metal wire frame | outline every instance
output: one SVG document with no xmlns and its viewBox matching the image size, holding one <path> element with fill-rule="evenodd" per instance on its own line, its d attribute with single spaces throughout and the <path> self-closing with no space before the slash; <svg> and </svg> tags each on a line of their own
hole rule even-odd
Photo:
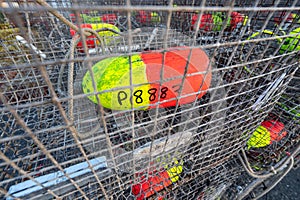
<svg viewBox="0 0 300 200">
<path fill-rule="evenodd" d="M 161 196 L 166 199 L 187 199 L 185 198 L 194 199 L 216 199 L 222 197 L 225 192 L 231 185 L 233 180 L 239 177 L 241 173 L 242 169 L 239 164 L 237 160 L 231 159 L 220 165 L 217 165 L 212 169 L 208 171 L 203 171 L 198 174 L 194 174 L 193 172 L 189 173 L 183 175 L 184 178 L 170 189 L 163 192 Z M 188 177 L 195 177 L 191 179 Z"/>
<path fill-rule="evenodd" d="M 297 75 L 292 82 L 286 87 L 289 88 L 286 93 L 283 94 L 280 98 L 274 109 L 271 112 L 265 120 L 272 120 L 281 121 L 284 125 L 286 131 L 288 135 L 281 140 L 272 144 L 262 151 L 261 149 L 257 151 L 254 148 L 253 152 L 249 151 L 249 158 L 253 160 L 252 164 L 256 166 L 261 171 L 261 167 L 266 168 L 271 165 L 272 165 L 285 157 L 293 153 L 293 155 L 299 151 L 299 147 L 297 146 L 299 142 L 299 137 L 298 133 L 299 127 L 299 117 L 297 113 L 299 105 L 299 93 L 296 92 L 297 88 Z M 257 161 L 263 157 L 264 158 L 264 162 Z M 262 164 L 254 164 L 258 162 Z"/>
<path fill-rule="evenodd" d="M 286 163 L 289 165 L 285 165 L 281 167 L 277 174 L 275 174 L 272 176 L 268 178 L 254 178 L 247 173 L 246 171 L 240 170 L 240 174 L 239 177 L 232 181 L 232 183 L 227 189 L 225 193 L 223 194 L 222 198 L 225 199 L 258 199 L 271 190 L 278 182 L 284 178 L 287 173 L 292 169 L 294 163 L 292 158 L 290 163 Z"/>
<path fill-rule="evenodd" d="M 294 166 L 297 167 L 297 163 L 294 163 L 294 157 L 296 159 L 299 152 L 299 93 L 297 92 L 299 89 L 299 68 L 292 78 L 292 80 L 287 87 L 286 91 L 280 98 L 265 120 L 278 120 L 283 123 L 287 134 L 282 140 L 262 148 L 248 150 L 247 155 L 250 165 L 256 173 L 261 173 L 253 178 L 252 173 L 249 175 L 246 171 L 238 178 L 234 182 L 232 186 L 228 190 L 224 196 L 229 199 L 258 199 L 272 189 Z M 272 169 L 271 173 L 267 177 L 264 172 L 268 169 Z M 260 160 L 263 156 L 264 160 Z M 289 161 L 290 157 L 293 160 Z"/>
<path fill-rule="evenodd" d="M 111 52 L 97 50 L 98 54 L 89 53 L 85 47 L 84 53 L 76 52 L 74 59 L 65 56 L 70 47 L 71 39 L 68 28 L 58 20 L 55 24 L 51 15 L 46 17 L 38 16 L 42 21 L 25 28 L 16 15 L 15 25 L 20 29 L 17 33 L 46 54 L 46 60 L 31 47 L 24 47 L 13 38 L 4 41 L 14 44 L 4 44 L 3 48 L 9 45 L 15 47 L 3 55 L 12 63 L 2 62 L 1 67 L 5 78 L 1 79 L 3 88 L 1 114 L 3 131 L 1 141 L 3 151 L 1 169 L 6 172 L 1 180 L 2 191 L 5 195 L 10 186 L 27 178 L 34 181 L 36 177 L 49 174 L 58 170 L 68 176 L 64 169 L 84 161 L 88 162 L 94 158 L 105 154 L 112 167 L 105 170 L 96 170 L 89 163 L 90 175 L 79 180 L 68 177 L 71 182 L 64 185 L 65 191 L 61 191 L 58 187 L 44 189 L 43 193 L 33 195 L 37 198 L 49 198 L 43 194 L 48 192 L 51 197 L 57 195 L 63 198 L 84 198 L 117 196 L 117 191 L 129 187 L 133 181 L 138 182 L 138 178 L 134 177 L 134 172 L 129 172 L 120 167 L 126 160 L 126 155 L 132 151 L 132 145 L 128 145 L 129 151 L 120 147 L 128 138 L 117 138 L 125 135 L 122 130 L 128 132 L 129 142 L 135 145 L 140 138 L 132 142 L 136 137 L 135 132 L 140 126 L 140 121 L 133 110 L 128 111 L 124 118 L 121 112 L 113 112 L 107 115 L 101 107 L 93 105 L 87 106 L 86 113 L 96 110 L 95 116 L 89 116 L 105 128 L 92 137 L 81 139 L 77 124 L 70 120 L 68 114 L 68 102 L 73 99 L 85 101 L 87 97 L 80 92 L 72 96 L 68 92 L 64 94 L 57 89 L 62 87 L 57 79 L 62 76 L 63 89 L 68 88 L 70 72 L 66 71 L 61 75 L 61 65 L 75 62 L 75 82 L 79 82 L 81 70 L 84 64 L 90 69 L 88 62 L 92 62 L 109 57 L 135 54 L 130 49 L 126 52 L 119 52 L 118 48 Z M 187 112 L 196 113 L 188 116 L 187 123 L 195 123 L 200 127 L 194 127 L 184 124 L 186 130 L 194 132 L 194 143 L 183 148 L 178 146 L 174 151 L 180 152 L 179 157 L 184 157 L 184 162 L 193 161 L 190 169 L 196 173 L 210 169 L 218 162 L 223 162 L 243 146 L 245 139 L 242 134 L 244 130 L 254 130 L 271 108 L 284 90 L 289 79 L 285 77 L 277 89 L 269 99 L 262 104 L 259 111 L 253 111 L 251 107 L 265 90 L 284 73 L 288 74 L 291 68 L 295 68 L 299 61 L 291 59 L 297 52 L 290 52 L 278 56 L 278 45 L 273 52 L 265 51 L 261 53 L 264 57 L 254 58 L 258 54 L 253 46 L 264 45 L 268 51 L 272 42 L 278 39 L 274 36 L 251 40 L 241 37 L 225 36 L 225 24 L 215 40 L 209 44 L 205 41 L 197 44 L 198 33 L 187 33 L 183 36 L 176 32 L 171 30 L 172 14 L 182 11 L 199 11 L 199 17 L 206 11 L 222 11 L 229 12 L 235 9 L 239 11 L 247 11 L 254 27 L 264 28 L 268 25 L 275 11 L 281 10 L 272 4 L 266 5 L 272 7 L 264 8 L 258 7 L 263 3 L 257 0 L 252 8 L 241 2 L 237 4 L 241 7 L 221 7 L 212 1 L 202 2 L 204 6 L 190 4 L 186 7 L 181 6 L 171 7 L 160 5 L 153 7 L 125 6 L 128 2 L 115 1 L 113 5 L 124 5 L 120 7 L 85 4 L 81 1 L 71 7 L 59 3 L 59 1 L 48 1 L 56 4 L 56 8 L 64 12 L 64 16 L 69 17 L 70 11 L 80 12 L 85 9 L 105 12 L 110 11 L 124 11 L 124 16 L 129 18 L 134 14 L 126 11 L 138 10 L 155 11 L 165 13 L 165 21 L 161 21 L 167 32 L 161 39 L 154 42 L 154 49 L 170 47 L 168 41 L 175 35 L 185 42 L 187 38 L 193 48 L 203 47 L 208 53 L 214 64 L 213 72 L 214 76 L 214 81 L 206 96 L 200 100 L 193 103 L 191 107 L 183 108 L 177 105 L 168 112 L 156 109 L 154 113 L 145 113 L 156 121 L 154 126 L 158 132 L 169 126 L 160 129 L 159 115 L 171 117 L 171 125 L 178 123 L 176 119 L 182 120 Z M 152 31 L 136 36 L 128 34 L 123 41 L 128 45 L 142 43 L 146 40 L 136 39 L 150 36 Z M 255 17 L 258 12 L 270 9 L 269 15 L 263 23 L 259 24 Z M 116 130 L 110 130 L 109 124 L 105 121 L 110 117 L 114 118 L 112 124 L 118 125 Z M 111 150 L 118 150 L 117 154 L 123 154 L 125 158 L 118 163 L 117 158 Z M 22 11 L 30 10 L 35 13 L 39 10 L 48 11 L 47 7 L 33 9 L 29 8 L 18 9 Z M 260 70 L 246 73 L 243 66 Z M 281 7 L 288 11 L 299 10 L 299 7 Z M 130 21 L 124 30 L 130 33 L 132 26 Z M 249 59 L 241 57 L 245 52 L 254 56 Z M 26 33 L 28 29 L 38 33 L 30 35 Z M 48 29 L 41 26 L 44 22 L 48 22 Z M 265 40 L 271 42 L 267 44 L 257 43 Z M 130 163 L 129 170 L 139 171 L 139 169 L 132 168 Z M 10 9 L 3 9 L 8 14 L 12 13 Z M 153 166 L 161 167 L 163 163 L 157 163 Z M 145 168 L 150 171 L 150 161 Z M 85 121 L 79 117 L 76 123 Z M 14 54 L 19 54 L 22 59 L 18 59 Z M 227 103 L 227 107 L 222 103 L 225 99 Z M 285 6 L 276 1 L 276 5 Z M 128 125 L 124 125 L 118 121 L 123 121 Z M 272 63 L 279 63 L 271 68 Z M 244 36 L 246 29 L 240 34 Z M 246 44 L 252 44 L 249 48 Z M 289 36 L 280 36 L 284 38 Z M 224 121 L 224 112 L 226 116 Z"/>
</svg>

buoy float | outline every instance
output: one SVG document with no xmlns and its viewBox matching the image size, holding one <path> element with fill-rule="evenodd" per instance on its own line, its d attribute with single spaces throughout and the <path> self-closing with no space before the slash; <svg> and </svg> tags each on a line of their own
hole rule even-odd
<svg viewBox="0 0 300 200">
<path fill-rule="evenodd" d="M 127 110 L 132 108 L 136 108 L 144 110 L 155 108 L 159 102 L 159 107 L 168 107 L 175 106 L 178 101 L 179 105 L 190 103 L 203 96 L 210 86 L 211 78 L 211 67 L 209 59 L 206 53 L 201 48 L 193 49 L 185 47 L 171 49 L 165 53 L 155 52 L 148 52 L 132 55 L 131 57 L 127 56 L 113 57 L 107 58 L 96 63 L 92 68 L 97 87 L 97 92 L 101 92 L 98 96 L 103 107 L 115 110 Z M 93 88 L 90 72 L 87 72 L 83 78 L 82 85 L 84 94 L 90 94 L 95 92 Z M 132 69 L 132 79 L 133 87 L 130 91 L 130 61 Z M 97 103 L 96 95 L 89 95 L 88 98 L 95 103 Z"/>
<path fill-rule="evenodd" d="M 120 32 L 120 30 L 115 26 L 111 24 L 105 23 L 98 23 L 94 24 L 81 24 L 80 28 L 89 28 L 95 30 L 106 28 L 107 28 L 117 31 L 115 32 Z M 102 37 L 105 44 L 106 45 L 110 45 L 113 41 L 114 40 L 113 36 L 118 36 L 118 34 L 114 32 L 110 31 L 102 31 L 98 32 L 99 36 Z M 88 48 L 94 48 L 101 43 L 97 40 L 95 35 L 91 35 L 86 38 L 86 43 Z M 79 51 L 83 51 L 83 45 L 81 41 L 77 44 L 77 48 Z M 77 33 L 75 30 L 71 29 L 70 32 L 72 37 Z"/>
<path fill-rule="evenodd" d="M 287 133 L 284 129 L 284 124 L 278 121 L 272 120 L 268 120 L 270 121 L 266 121 L 262 122 L 260 126 L 256 129 L 247 142 L 248 149 L 253 148 L 251 147 L 257 148 L 264 147 L 268 145 L 274 143 L 272 142 L 277 142 L 287 135 Z"/>
</svg>

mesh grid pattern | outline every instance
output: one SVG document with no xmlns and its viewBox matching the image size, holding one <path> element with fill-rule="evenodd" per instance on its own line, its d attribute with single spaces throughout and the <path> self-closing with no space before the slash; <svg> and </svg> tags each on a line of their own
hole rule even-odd
<svg viewBox="0 0 300 200">
<path fill-rule="evenodd" d="M 248 176 L 237 157 L 241 150 L 245 151 L 246 158 L 255 173 L 263 175 L 293 156 L 296 164 L 299 147 L 299 63 L 300 4 L 295 0 L 217 1 L 213 0 L 199 1 L 146 0 L 78 1 L 41 0 L 17 1 L 0 1 L 0 150 L 0 198 L 41 199 L 208 199 L 249 197 L 246 188 L 255 178 Z M 259 129 L 267 121 L 275 122 L 267 127 Z"/>
</svg>

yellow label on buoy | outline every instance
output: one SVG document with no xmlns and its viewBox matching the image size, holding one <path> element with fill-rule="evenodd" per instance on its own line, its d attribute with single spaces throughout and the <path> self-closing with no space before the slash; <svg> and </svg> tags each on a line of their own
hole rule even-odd
<svg viewBox="0 0 300 200">
<path fill-rule="evenodd" d="M 252 147 L 257 148 L 264 147 L 270 144 L 271 140 L 270 132 L 264 127 L 260 125 L 254 132 L 251 136 L 247 143 L 249 150 Z"/>
<path fill-rule="evenodd" d="M 176 158 L 173 159 L 174 161 L 175 166 L 172 167 L 167 169 L 167 172 L 172 182 L 174 182 L 178 181 L 180 173 L 181 174 L 183 170 L 183 165 L 182 165 L 183 163 L 178 161 Z M 169 166 L 164 167 L 166 168 Z"/>
<path fill-rule="evenodd" d="M 118 36 L 118 34 L 114 32 L 107 30 L 109 31 L 102 31 L 98 32 L 99 36 L 104 37 L 105 40 L 104 40 L 107 45 L 111 44 L 112 43 L 114 38 L 112 37 L 114 36 Z M 97 30 L 107 28 L 114 30 L 117 32 L 120 32 L 119 28 L 111 24 L 105 23 L 98 23 L 96 24 L 91 24 L 93 30 Z M 97 44 L 98 44 L 101 42 L 97 40 Z"/>
<path fill-rule="evenodd" d="M 132 84 L 137 86 L 132 86 L 132 94 L 130 88 L 130 68 L 129 57 L 125 56 L 104 59 L 96 64 L 92 68 L 97 86 L 97 91 L 100 91 L 104 93 L 98 94 L 101 104 L 106 108 L 113 108 L 117 110 L 126 110 L 131 109 L 131 100 L 132 98 L 133 108 L 147 109 L 150 102 L 148 96 L 148 91 L 150 87 L 146 75 L 146 69 L 145 65 L 138 54 L 131 56 L 132 70 Z M 83 88 L 83 92 L 86 94 L 94 92 L 91 77 L 89 72 L 87 72 L 84 77 L 82 83 Z M 96 95 L 92 95 L 87 97 L 96 104 L 97 102 Z"/>
</svg>

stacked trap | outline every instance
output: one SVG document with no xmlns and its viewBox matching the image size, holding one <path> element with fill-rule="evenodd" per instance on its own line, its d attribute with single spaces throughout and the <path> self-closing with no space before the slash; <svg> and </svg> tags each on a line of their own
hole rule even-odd
<svg viewBox="0 0 300 200">
<path fill-rule="evenodd" d="M 36 0 L 32 1 L 1 1 L 0 62 L 0 186 L 1 198 L 42 199 L 187 199 L 248 198 L 261 182 L 284 176 L 289 169 L 299 150 L 299 46 L 299 6 L 297 1 L 256 1 L 252 2 L 236 1 L 229 3 L 225 1 L 155 1 L 151 0 L 137 1 L 77 1 Z M 275 169 L 280 173 L 276 177 L 272 174 Z M 248 188 L 250 183 L 257 184 Z"/>
</svg>

